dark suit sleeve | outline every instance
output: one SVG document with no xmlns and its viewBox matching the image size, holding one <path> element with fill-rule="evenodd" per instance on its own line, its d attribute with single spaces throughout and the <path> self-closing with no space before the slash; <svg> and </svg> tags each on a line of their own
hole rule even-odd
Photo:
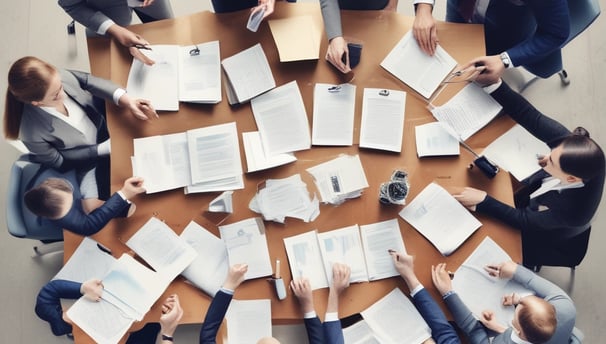
<svg viewBox="0 0 606 344">
<path fill-rule="evenodd" d="M 207 311 L 200 333 L 199 344 L 215 344 L 218 330 L 223 320 L 230 303 L 233 296 L 221 290 L 219 290 L 213 299 Z"/>
<path fill-rule="evenodd" d="M 471 344 L 489 344 L 490 342 L 487 332 L 481 322 L 476 319 L 468 308 L 455 292 L 444 300 L 455 321 L 459 327 L 467 336 Z"/>
<path fill-rule="evenodd" d="M 432 337 L 436 342 L 438 344 L 460 344 L 459 338 L 455 330 L 450 324 L 442 311 L 432 297 L 431 297 L 426 289 L 422 289 L 414 295 L 413 302 L 418 311 L 431 329 Z"/>
<path fill-rule="evenodd" d="M 536 30 L 532 36 L 528 39 L 507 50 L 512 62 L 515 66 L 526 65 L 534 63 L 560 48 L 568 38 L 570 30 L 570 21 L 567 0 L 532 0 L 526 1 L 526 5 L 530 7 L 534 15 L 537 25 Z"/>
<path fill-rule="evenodd" d="M 317 316 L 313 318 L 305 318 L 304 321 L 309 343 L 312 344 L 320 344 L 324 343 L 324 332 L 322 324 Z"/>
<path fill-rule="evenodd" d="M 322 325 L 324 333 L 325 343 L 330 344 L 344 344 L 344 339 L 343 332 L 341 326 L 341 322 L 337 320 L 335 321 L 325 321 Z"/>
<path fill-rule="evenodd" d="M 58 3 L 64 10 L 68 15 L 78 22 L 91 30 L 96 32 L 103 22 L 110 19 L 100 11 L 88 5 L 86 0 L 58 0 Z"/>
<path fill-rule="evenodd" d="M 64 321 L 62 317 L 63 312 L 60 301 L 61 298 L 72 299 L 76 299 L 81 296 L 80 291 L 81 283 L 63 280 L 54 280 L 47 283 L 40 291 L 36 299 L 35 312 L 38 317 L 48 322 L 54 335 L 59 336 L 72 332 L 72 326 Z"/>
<path fill-rule="evenodd" d="M 70 70 L 68 70 L 77 80 L 79 84 L 82 89 L 89 92 L 94 96 L 113 102 L 113 94 L 120 86 L 109 80 L 103 78 L 97 77 L 85 72 Z"/>
<path fill-rule="evenodd" d="M 71 231 L 77 234 L 85 236 L 89 236 L 94 234 L 101 230 L 110 220 L 124 212 L 129 205 L 118 193 L 114 193 L 104 204 L 87 215 L 82 210 L 79 205 L 74 205 L 70 210 L 66 216 L 61 219 L 54 221 L 63 228 Z M 75 199 L 74 202 L 80 202 L 80 200 Z"/>
</svg>

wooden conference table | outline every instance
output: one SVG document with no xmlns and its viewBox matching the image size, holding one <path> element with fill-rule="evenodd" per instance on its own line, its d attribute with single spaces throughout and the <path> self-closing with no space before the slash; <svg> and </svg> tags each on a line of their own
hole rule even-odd
<svg viewBox="0 0 606 344">
<path fill-rule="evenodd" d="M 418 232 L 397 215 L 403 207 L 381 205 L 378 201 L 379 185 L 389 179 L 393 170 L 402 169 L 408 172 L 411 185 L 408 201 L 412 200 L 429 182 L 435 182 L 451 190 L 459 186 L 473 186 L 484 190 L 501 200 L 513 204 L 510 175 L 502 171 L 491 181 L 475 169 L 468 170 L 474 156 L 464 151 L 457 157 L 416 158 L 414 126 L 435 121 L 427 109 L 427 101 L 380 67 L 379 63 L 412 26 L 413 18 L 382 11 L 342 11 L 342 21 L 345 35 L 363 43 L 361 62 L 355 69 L 356 99 L 354 145 L 349 147 L 317 147 L 296 153 L 298 160 L 291 164 L 260 172 L 245 174 L 245 189 L 234 191 L 234 213 L 224 223 L 230 223 L 259 215 L 249 209 L 247 205 L 257 190 L 257 184 L 267 179 L 283 178 L 300 173 L 312 193 L 317 192 L 311 177 L 305 169 L 336 157 L 340 154 L 360 154 L 369 185 L 360 198 L 350 200 L 339 206 L 321 205 L 319 218 L 309 224 L 290 217 L 284 224 L 265 222 L 270 258 L 284 261 L 282 272 L 285 283 L 290 283 L 291 277 L 283 242 L 284 238 L 315 229 L 322 232 L 355 224 L 367 224 L 397 218 L 407 251 L 416 257 L 415 264 L 418 277 L 436 300 L 440 298 L 431 281 L 430 266 L 445 261 L 453 272 L 488 234 L 517 261 L 521 261 L 521 249 L 519 232 L 485 216 L 475 214 L 484 225 L 449 257 L 444 257 Z M 319 60 L 281 63 L 268 24 L 264 21 L 256 34 L 245 29 L 248 11 L 218 15 L 205 11 L 184 17 L 132 26 L 133 31 L 140 34 L 153 44 L 172 44 L 187 45 L 219 39 L 222 59 L 260 42 L 269 61 L 277 86 L 296 79 L 303 98 L 311 127 L 314 83 L 340 83 L 339 73 L 324 60 L 328 43 L 323 32 Z M 215 105 L 181 103 L 179 112 L 162 112 L 159 119 L 143 123 L 108 103 L 108 123 L 112 139 L 111 170 L 112 191 L 117 190 L 132 173 L 130 158 L 133 153 L 133 138 L 181 132 L 194 128 L 236 121 L 239 133 L 257 130 L 249 104 L 230 108 L 224 91 L 223 101 Z M 194 194 L 184 195 L 182 188 L 155 194 L 141 195 L 133 200 L 137 205 L 137 211 L 131 218 L 113 220 L 93 238 L 111 249 L 115 258 L 130 250 L 124 243 L 153 215 L 163 220 L 179 235 L 192 218 L 218 236 L 218 228 L 201 215 L 217 193 Z M 403 148 L 400 154 L 358 148 L 363 91 L 367 87 L 407 91 Z M 105 39 L 91 39 L 89 43 L 89 54 L 93 74 L 111 79 L 118 84 L 125 85 L 132 58 L 127 50 Z M 484 53 L 482 26 L 441 23 L 437 25 L 441 44 L 460 64 Z M 263 278 L 244 282 L 235 294 L 235 299 L 271 299 L 273 324 L 298 322 L 302 317 L 295 297 L 289 289 L 287 299 L 279 302 L 272 286 Z M 378 281 L 351 285 L 341 297 L 340 316 L 345 317 L 365 309 L 396 287 L 406 289 L 401 278 L 391 278 Z M 172 284 L 143 321 L 158 321 L 161 301 L 169 294 L 178 293 L 185 312 L 181 323 L 202 323 L 211 298 L 179 277 Z M 311 15 L 319 27 L 323 28 L 319 4 L 293 4 L 278 2 L 270 19 L 307 14 Z M 513 122 L 506 117 L 500 117 L 467 141 L 470 146 L 480 150 L 511 126 Z M 317 313 L 322 317 L 325 311 L 328 288 L 313 291 Z M 65 260 L 69 258 L 81 240 L 78 236 L 65 232 Z M 464 85 L 458 83 L 442 93 L 455 91 Z M 246 170 L 243 147 L 240 140 L 242 167 Z M 86 336 L 76 330 L 78 341 L 86 341 Z"/>
</svg>

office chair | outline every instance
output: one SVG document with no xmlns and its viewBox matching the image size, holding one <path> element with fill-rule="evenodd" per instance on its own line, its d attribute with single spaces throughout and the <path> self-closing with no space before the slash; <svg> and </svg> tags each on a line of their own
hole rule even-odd
<svg viewBox="0 0 606 344">
<path fill-rule="evenodd" d="M 62 250 L 63 232 L 62 228 L 53 224 L 49 221 L 38 217 L 27 209 L 24 203 L 23 195 L 28 190 L 43 180 L 50 177 L 55 177 L 68 179 L 74 185 L 78 185 L 75 172 L 73 171 L 62 173 L 49 168 L 44 168 L 39 164 L 35 163 L 30 160 L 29 155 L 22 155 L 18 160 L 14 162 L 11 168 L 7 190 L 6 215 L 7 227 L 10 234 L 16 237 L 32 239 L 41 241 L 45 246 L 34 246 L 34 252 L 39 255 Z"/>
<path fill-rule="evenodd" d="M 562 46 L 562 48 L 591 25 L 600 14 L 599 0 L 568 0 L 568 5 L 570 16 L 570 32 L 568 37 Z M 523 67 L 536 76 L 521 86 L 519 92 L 521 92 L 539 78 L 547 78 L 556 73 L 560 76 L 561 81 L 564 86 L 570 83 L 567 72 L 563 67 L 561 49 L 557 50 L 540 61 L 531 65 Z"/>
<path fill-rule="evenodd" d="M 571 337 L 569 341 L 569 344 L 582 344 L 584 340 L 584 335 L 582 331 L 576 327 L 574 327 L 572 333 Z"/>
</svg>

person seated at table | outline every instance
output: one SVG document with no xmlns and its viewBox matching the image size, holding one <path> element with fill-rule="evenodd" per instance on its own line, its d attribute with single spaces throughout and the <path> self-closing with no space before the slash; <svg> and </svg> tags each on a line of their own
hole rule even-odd
<svg viewBox="0 0 606 344">
<path fill-rule="evenodd" d="M 77 190 L 68 180 L 61 178 L 47 178 L 24 194 L 24 201 L 28 209 L 36 215 L 49 220 L 53 226 L 66 229 L 83 236 L 90 236 L 101 230 L 112 218 L 131 216 L 135 209 L 135 205 L 128 200 L 146 190 L 143 186 L 143 179 L 139 177 L 131 177 L 125 181 L 123 187 L 105 202 L 89 198 L 81 198 L 81 191 Z"/>
<path fill-rule="evenodd" d="M 430 328 L 433 341 L 425 341 L 426 344 L 432 343 L 443 344 L 460 344 L 461 342 L 456 331 L 446 318 L 443 312 L 418 279 L 414 271 L 413 256 L 393 251 L 389 251 L 393 259 L 394 266 L 407 285 L 415 306 L 423 318 Z"/>
<path fill-rule="evenodd" d="M 326 58 L 330 63 L 343 73 L 348 73 L 351 71 L 349 57 L 349 50 L 347 44 L 348 43 L 343 36 L 341 21 L 340 10 L 385 10 L 396 11 L 398 0 L 377 0 L 373 1 L 369 0 L 320 0 L 320 4 L 326 33 L 329 43 L 327 51 Z"/>
<path fill-rule="evenodd" d="M 7 139 L 20 139 L 33 155 L 32 160 L 63 172 L 70 170 L 86 171 L 96 167 L 96 180 L 99 185 L 100 195 L 103 200 L 109 196 L 109 163 L 110 143 L 105 114 L 105 100 L 112 101 L 140 120 L 145 120 L 159 116 L 147 100 L 131 98 L 124 89 L 108 80 L 96 77 L 84 72 L 61 70 L 42 60 L 31 56 L 18 59 L 11 67 L 8 76 L 4 118 L 4 134 Z"/>
<path fill-rule="evenodd" d="M 471 343 L 489 343 L 488 329 L 498 333 L 491 343 L 568 343 L 571 337 L 576 318 L 576 309 L 570 297 L 559 287 L 516 263 L 510 261 L 499 264 L 486 266 L 485 270 L 492 276 L 504 279 L 510 279 L 533 291 L 536 294 L 522 297 L 516 294 L 503 295 L 503 306 L 515 306 L 515 311 L 511 326 L 507 328 L 502 325 L 505 319 L 496 319 L 492 310 L 484 310 L 478 321 L 453 289 L 451 279 L 446 269 L 446 264 L 442 263 L 432 267 L 432 278 L 435 286 L 443 297 L 446 304 L 459 328 L 467 335 Z"/>
<path fill-rule="evenodd" d="M 350 276 L 351 270 L 349 266 L 341 263 L 334 263 L 332 267 L 332 281 L 329 290 L 329 294 L 327 302 L 326 313 L 323 324 L 319 319 L 315 311 L 313 300 L 311 285 L 307 278 L 296 279 L 291 281 L 290 285 L 291 289 L 297 298 L 304 314 L 304 321 L 308 337 L 309 343 L 314 344 L 330 343 L 331 344 L 344 343 L 344 339 L 340 321 L 338 315 L 338 310 L 339 298 L 342 293 L 349 285 Z"/>
<path fill-rule="evenodd" d="M 469 62 L 472 66 L 477 63 L 485 66 L 482 77 L 498 79 L 506 68 L 521 66 L 528 67 L 531 72 L 534 66 L 538 67 L 545 58 L 552 54 L 560 54 L 559 50 L 568 38 L 570 30 L 570 20 L 567 0 L 529 0 L 525 1 L 505 0 L 447 0 L 446 21 L 460 23 L 478 23 L 484 25 L 486 52 L 487 56 L 478 57 Z M 432 15 L 435 0 L 414 0 L 415 10 L 415 19 L 413 25 L 413 34 L 422 50 L 432 56 L 439 41 L 436 22 Z"/>
<path fill-rule="evenodd" d="M 275 2 L 277 0 L 211 0 L 212 5 L 215 13 L 222 13 L 233 12 L 241 10 L 250 8 L 252 12 L 257 12 L 263 10 L 265 11 L 263 16 L 263 20 L 274 12 Z M 297 2 L 294 0 L 286 0 L 289 2 Z"/>
<path fill-rule="evenodd" d="M 133 57 L 140 60 L 146 64 L 151 65 L 154 61 L 142 54 L 137 47 L 146 46 L 150 43 L 137 34 L 124 27 L 131 24 L 133 10 L 143 23 L 164 19 L 174 18 L 172 9 L 168 0 L 58 0 L 58 3 L 70 17 L 87 28 L 87 37 L 98 35 L 112 37 L 122 45 L 128 48 Z"/>
<path fill-rule="evenodd" d="M 606 162 L 603 151 L 595 141 L 590 138 L 586 130 L 580 127 L 571 132 L 558 122 L 542 114 L 519 94 L 510 89 L 508 85 L 499 80 L 496 84 L 485 87 L 485 91 L 489 92 L 493 98 L 503 106 L 503 111 L 538 139 L 546 143 L 551 149 L 551 153 L 538 159 L 538 163 L 543 168 L 523 181 L 525 188 L 516 194 L 516 206 L 512 207 L 491 197 L 484 191 L 468 187 L 454 197 L 463 205 L 470 209 L 493 217 L 509 225 L 522 231 L 523 242 L 529 237 L 536 241 L 536 249 L 543 245 L 560 243 L 582 232 L 588 228 L 601 200 L 604 184 Z"/>
</svg>

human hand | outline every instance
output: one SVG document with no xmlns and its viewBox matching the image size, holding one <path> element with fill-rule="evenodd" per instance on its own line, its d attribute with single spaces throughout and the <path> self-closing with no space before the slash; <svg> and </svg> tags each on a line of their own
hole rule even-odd
<svg viewBox="0 0 606 344">
<path fill-rule="evenodd" d="M 496 277 L 504 279 L 508 279 L 512 278 L 518 266 L 515 262 L 511 261 L 507 261 L 499 264 L 489 264 L 484 267 L 485 271 L 487 271 L 490 276 Z"/>
<path fill-rule="evenodd" d="M 152 4 L 153 4 L 154 0 L 143 0 L 143 2 L 141 6 L 142 7 L 146 7 Z"/>
<path fill-rule="evenodd" d="M 327 51 L 326 58 L 330 63 L 343 73 L 347 73 L 351 71 L 349 64 L 349 53 L 347 43 L 343 37 L 339 36 L 334 38 L 330 40 Z M 345 55 L 345 64 L 342 59 Z"/>
<path fill-rule="evenodd" d="M 97 302 L 101 300 L 101 298 L 103 291 L 103 285 L 101 280 L 97 279 L 86 280 L 80 287 L 80 292 L 86 299 Z"/>
<path fill-rule="evenodd" d="M 458 194 L 454 194 L 453 197 L 463 205 L 473 211 L 475 211 L 477 205 L 485 200 L 487 193 L 484 191 L 469 187 L 465 187 L 463 191 Z"/>
<path fill-rule="evenodd" d="M 521 298 L 518 294 L 514 293 L 510 293 L 512 294 L 505 295 L 503 296 L 502 301 L 502 305 L 505 306 L 515 306 L 519 304 L 521 299 Z"/>
<path fill-rule="evenodd" d="M 227 278 L 223 284 L 224 288 L 235 291 L 236 288 L 244 281 L 245 275 L 248 270 L 248 264 L 235 264 L 230 267 Z"/>
<path fill-rule="evenodd" d="M 432 279 L 433 283 L 436 288 L 440 293 L 440 295 L 444 295 L 448 292 L 452 290 L 452 283 L 450 275 L 446 269 L 446 263 L 441 263 L 434 267 L 432 264 Z"/>
<path fill-rule="evenodd" d="M 474 81 L 482 87 L 497 83 L 500 79 L 505 69 L 505 67 L 499 55 L 493 55 L 491 56 L 484 56 L 473 59 L 464 66 L 463 65 L 463 69 L 468 68 L 475 66 L 483 66 L 484 68 L 480 74 L 478 74 Z"/>
<path fill-rule="evenodd" d="M 124 195 L 126 199 L 130 199 L 136 195 L 144 192 L 147 190 L 143 186 L 144 179 L 140 177 L 134 176 L 125 180 L 121 191 Z"/>
<path fill-rule="evenodd" d="M 438 43 L 439 42 L 437 32 L 436 22 L 432 14 L 432 4 L 420 3 L 417 5 L 415 17 L 413 24 L 413 35 L 421 49 L 428 55 L 433 56 Z"/>
<path fill-rule="evenodd" d="M 128 93 L 124 93 L 119 100 L 119 106 L 129 109 L 131 114 L 136 118 L 140 120 L 146 120 L 159 117 L 157 113 L 151 104 L 148 100 L 138 99 L 133 99 Z"/>
<path fill-rule="evenodd" d="M 140 36 L 129 30 L 116 24 L 113 24 L 108 28 L 107 33 L 115 39 L 122 45 L 129 48 L 129 51 L 132 56 L 147 65 L 153 65 L 155 62 L 151 59 L 142 53 L 136 46 L 146 46 L 150 43 Z"/>
<path fill-rule="evenodd" d="M 306 278 L 298 278 L 291 281 L 290 287 L 294 294 L 297 298 L 301 306 L 303 313 L 314 311 L 312 292 L 311 286 L 309 280 Z"/>
<path fill-rule="evenodd" d="M 176 294 L 172 294 L 165 300 L 162 306 L 162 314 L 160 317 L 161 333 L 168 336 L 172 337 L 175 331 L 179 321 L 183 315 L 183 310 L 180 305 L 178 295 Z"/>
<path fill-rule="evenodd" d="M 251 7 L 251 12 L 254 13 L 259 11 L 263 9 L 264 7 L 265 11 L 263 16 L 263 20 L 274 12 L 275 2 L 275 0 L 258 0 L 258 5 L 252 8 Z"/>
<path fill-rule="evenodd" d="M 332 267 L 332 285 L 329 287 L 334 290 L 338 295 L 350 285 L 350 279 L 351 269 L 348 265 L 340 263 L 334 263 Z"/>
<path fill-rule="evenodd" d="M 493 311 L 489 310 L 485 310 L 482 312 L 482 316 L 479 320 L 483 323 L 482 324 L 489 329 L 498 333 L 502 333 L 507 329 L 499 323 L 496 319 L 496 317 Z"/>
<path fill-rule="evenodd" d="M 394 266 L 400 275 L 404 280 L 408 286 L 409 290 L 412 290 L 417 287 L 420 283 L 414 271 L 413 256 L 406 254 L 399 253 L 393 250 L 388 250 L 389 254 L 391 255 L 393 260 Z"/>
</svg>

